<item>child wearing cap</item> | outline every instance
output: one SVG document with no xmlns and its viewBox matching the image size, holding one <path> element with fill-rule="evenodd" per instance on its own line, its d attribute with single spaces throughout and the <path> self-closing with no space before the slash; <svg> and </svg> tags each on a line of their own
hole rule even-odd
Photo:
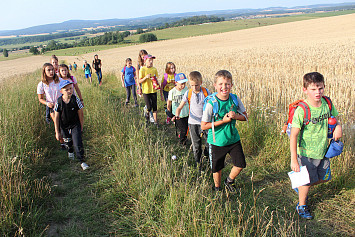
<svg viewBox="0 0 355 237">
<path fill-rule="evenodd" d="M 157 70 L 153 65 L 153 59 L 155 59 L 155 57 L 149 54 L 144 56 L 144 65 L 139 71 L 139 78 L 138 82 L 141 83 L 143 97 L 147 107 L 147 111 L 145 114 L 145 116 L 147 120 L 147 124 L 149 124 L 149 115 L 150 111 L 153 111 L 154 123 L 156 125 L 158 125 L 157 116 L 157 89 L 154 88 L 152 79 L 153 80 L 157 80 L 155 79 L 158 78 L 158 74 Z"/>
<path fill-rule="evenodd" d="M 171 90 L 169 92 L 167 103 L 167 110 L 170 111 L 166 114 L 172 113 L 172 121 L 175 121 L 175 125 L 178 131 L 178 135 L 180 144 L 185 145 L 186 145 L 187 138 L 188 124 L 189 112 L 189 108 L 188 104 L 184 104 L 186 105 L 181 109 L 178 117 L 175 116 L 176 112 L 176 110 L 180 104 L 182 100 L 184 95 L 188 90 L 186 86 L 186 82 L 188 81 L 184 73 L 178 73 L 175 77 L 175 83 L 176 81 L 175 87 Z"/>
<path fill-rule="evenodd" d="M 63 139 L 68 150 L 68 158 L 74 160 L 74 149 L 78 159 L 80 160 L 82 169 L 85 170 L 90 167 L 85 163 L 84 150 L 82 139 L 82 135 L 84 119 L 83 112 L 83 106 L 79 98 L 73 94 L 73 89 L 72 82 L 68 80 L 62 80 L 59 85 L 60 90 L 62 94 L 58 99 L 55 105 L 54 109 L 55 113 L 54 118 L 56 137 L 57 141 Z"/>
</svg>

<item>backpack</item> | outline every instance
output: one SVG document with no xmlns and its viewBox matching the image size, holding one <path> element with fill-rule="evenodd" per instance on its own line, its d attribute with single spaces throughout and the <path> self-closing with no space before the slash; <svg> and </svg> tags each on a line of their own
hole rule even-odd
<svg viewBox="0 0 355 237">
<path fill-rule="evenodd" d="M 162 84 L 162 89 L 164 89 L 167 84 L 168 74 L 166 73 L 164 73 L 164 78 Z M 177 73 L 174 73 L 174 78 L 176 74 Z"/>
<path fill-rule="evenodd" d="M 311 112 L 309 107 L 307 103 L 303 100 L 297 100 L 290 104 L 289 107 L 288 118 L 284 125 L 282 129 L 281 134 L 287 133 L 290 138 L 291 129 L 294 113 L 297 108 L 297 107 L 301 107 L 303 109 L 304 113 L 303 126 L 302 124 L 301 133 L 299 139 L 300 140 L 301 140 L 303 132 L 303 128 L 311 122 Z M 322 96 L 323 99 L 327 102 L 331 117 L 331 111 L 333 106 L 332 102 L 330 98 L 326 96 Z"/>
<path fill-rule="evenodd" d="M 204 102 L 203 111 L 205 111 L 206 106 L 209 101 L 213 102 L 212 103 L 213 108 L 212 117 L 212 127 L 213 141 L 216 142 L 215 136 L 214 121 L 219 118 L 218 117 L 219 107 L 218 102 L 216 98 L 217 93 L 216 92 L 208 96 L 204 99 Z M 231 93 L 229 95 L 232 99 L 233 103 L 232 107 L 234 104 L 237 108 L 238 106 L 238 97 L 235 95 Z"/>
<path fill-rule="evenodd" d="M 188 98 L 187 96 L 188 102 L 189 106 L 190 104 L 192 93 L 192 89 L 189 89 L 188 94 Z M 202 87 L 201 88 L 201 89 L 206 99 L 207 96 L 208 98 L 208 92 L 206 88 Z"/>
</svg>

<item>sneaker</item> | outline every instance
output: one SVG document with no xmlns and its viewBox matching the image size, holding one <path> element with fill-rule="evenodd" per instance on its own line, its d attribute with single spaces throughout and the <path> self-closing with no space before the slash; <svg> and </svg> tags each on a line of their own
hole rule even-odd
<svg viewBox="0 0 355 237">
<path fill-rule="evenodd" d="M 166 124 L 170 124 L 171 120 L 171 118 L 169 117 L 167 117 L 166 122 Z"/>
<path fill-rule="evenodd" d="M 235 182 L 229 183 L 231 182 L 226 181 L 228 180 L 226 178 L 224 182 L 226 189 L 230 192 L 236 192 L 237 189 L 236 188 Z"/>
<path fill-rule="evenodd" d="M 149 114 L 150 122 L 153 123 L 155 122 L 153 115 L 153 114 L 151 111 Z"/>
<path fill-rule="evenodd" d="M 125 102 L 126 107 L 129 103 L 129 101 L 125 101 Z"/>
<path fill-rule="evenodd" d="M 310 213 L 308 207 L 305 205 L 299 206 L 297 203 L 296 210 L 300 217 L 304 219 L 309 220 L 313 219 L 313 217 Z"/>
<path fill-rule="evenodd" d="M 74 153 L 68 152 L 68 157 L 70 160 L 74 160 L 75 158 Z"/>
<path fill-rule="evenodd" d="M 215 187 L 213 184 L 212 189 L 213 191 L 217 192 L 221 192 L 222 190 L 222 188 L 220 187 Z"/>
<path fill-rule="evenodd" d="M 80 164 L 82 165 L 81 166 L 83 170 L 85 170 L 89 168 L 89 166 L 84 162 Z"/>
</svg>

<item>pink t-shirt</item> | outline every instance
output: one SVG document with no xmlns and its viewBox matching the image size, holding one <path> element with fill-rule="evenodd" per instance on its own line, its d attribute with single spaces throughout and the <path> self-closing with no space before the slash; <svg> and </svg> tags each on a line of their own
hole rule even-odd
<svg viewBox="0 0 355 237">
<path fill-rule="evenodd" d="M 47 85 L 45 83 L 41 82 L 38 83 L 37 90 L 37 94 L 45 94 L 46 102 L 55 103 L 56 103 L 57 99 L 62 95 L 60 91 L 59 84 L 60 83 L 56 83 L 53 81 Z"/>
</svg>

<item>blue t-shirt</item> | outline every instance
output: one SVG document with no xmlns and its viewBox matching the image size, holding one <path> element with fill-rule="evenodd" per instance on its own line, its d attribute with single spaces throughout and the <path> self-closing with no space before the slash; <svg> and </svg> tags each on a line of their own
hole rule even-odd
<svg viewBox="0 0 355 237">
<path fill-rule="evenodd" d="M 130 67 L 124 67 L 121 72 L 124 73 L 124 79 L 125 87 L 127 87 L 135 84 L 134 73 L 137 70 L 132 66 Z"/>
</svg>

